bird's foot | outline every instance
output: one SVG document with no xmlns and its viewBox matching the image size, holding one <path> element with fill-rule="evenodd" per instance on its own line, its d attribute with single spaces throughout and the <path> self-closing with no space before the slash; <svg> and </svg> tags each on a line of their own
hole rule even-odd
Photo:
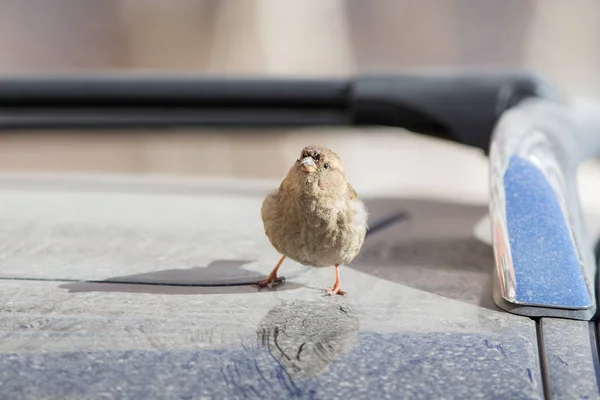
<svg viewBox="0 0 600 400">
<path fill-rule="evenodd" d="M 346 292 L 342 290 L 340 286 L 335 286 L 332 288 L 327 288 L 322 290 L 325 294 L 326 295 L 330 296 L 335 295 L 344 295 L 348 294 Z"/>
<path fill-rule="evenodd" d="M 276 275 L 272 276 L 270 274 L 267 278 L 261 281 L 255 283 L 254 286 L 255 286 L 260 289 L 261 288 L 267 287 L 271 288 L 285 282 L 285 278 L 283 277 L 277 277 Z"/>
</svg>

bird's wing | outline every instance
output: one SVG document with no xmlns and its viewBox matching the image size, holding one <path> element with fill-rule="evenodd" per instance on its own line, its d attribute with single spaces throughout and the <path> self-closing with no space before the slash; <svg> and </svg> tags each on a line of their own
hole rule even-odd
<svg viewBox="0 0 600 400">
<path fill-rule="evenodd" d="M 352 200 L 357 199 L 358 199 L 358 196 L 356 192 L 350 183 L 348 183 L 348 188 L 350 193 L 350 197 Z"/>
</svg>

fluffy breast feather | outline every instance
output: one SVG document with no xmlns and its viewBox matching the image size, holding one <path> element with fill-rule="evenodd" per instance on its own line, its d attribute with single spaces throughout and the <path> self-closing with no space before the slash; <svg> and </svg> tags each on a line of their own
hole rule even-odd
<svg viewBox="0 0 600 400">
<path fill-rule="evenodd" d="M 336 202 L 325 202 L 315 197 L 312 203 L 308 205 L 296 196 L 281 189 L 267 196 L 263 203 L 262 214 L 266 235 L 277 251 L 293 260 L 302 264 L 316 267 L 346 264 L 353 260 L 358 253 L 362 245 L 366 234 L 368 214 L 365 206 L 349 184 L 349 197 L 336 199 Z"/>
</svg>

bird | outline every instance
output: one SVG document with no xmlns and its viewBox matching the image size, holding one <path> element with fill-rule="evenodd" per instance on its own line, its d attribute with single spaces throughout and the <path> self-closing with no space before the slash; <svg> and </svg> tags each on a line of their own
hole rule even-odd
<svg viewBox="0 0 600 400">
<path fill-rule="evenodd" d="M 266 279 L 255 283 L 258 288 L 271 287 L 286 280 L 276 274 L 286 258 L 306 266 L 317 267 L 335 267 L 335 281 L 332 287 L 322 290 L 328 295 L 344 295 L 348 293 L 341 289 L 340 274 L 340 266 L 350 263 L 359 253 L 364 241 L 368 227 L 368 212 L 365 205 L 347 179 L 341 159 L 332 149 L 318 145 L 309 145 L 302 149 L 299 157 L 293 164 L 278 188 L 267 195 L 262 203 L 261 214 L 265 233 L 271 244 L 281 257 Z"/>
</svg>

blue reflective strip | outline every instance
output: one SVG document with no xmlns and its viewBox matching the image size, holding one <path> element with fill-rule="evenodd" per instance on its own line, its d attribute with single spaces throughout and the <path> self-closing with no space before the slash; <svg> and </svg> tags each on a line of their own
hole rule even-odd
<svg viewBox="0 0 600 400">
<path fill-rule="evenodd" d="M 516 286 L 516 301 L 541 305 L 571 307 L 590 307 L 592 303 L 581 266 L 578 261 L 577 252 L 568 230 L 566 221 L 554 190 L 543 173 L 532 163 L 520 157 L 513 156 L 504 177 L 507 225 L 512 258 L 515 272 Z"/>
</svg>

